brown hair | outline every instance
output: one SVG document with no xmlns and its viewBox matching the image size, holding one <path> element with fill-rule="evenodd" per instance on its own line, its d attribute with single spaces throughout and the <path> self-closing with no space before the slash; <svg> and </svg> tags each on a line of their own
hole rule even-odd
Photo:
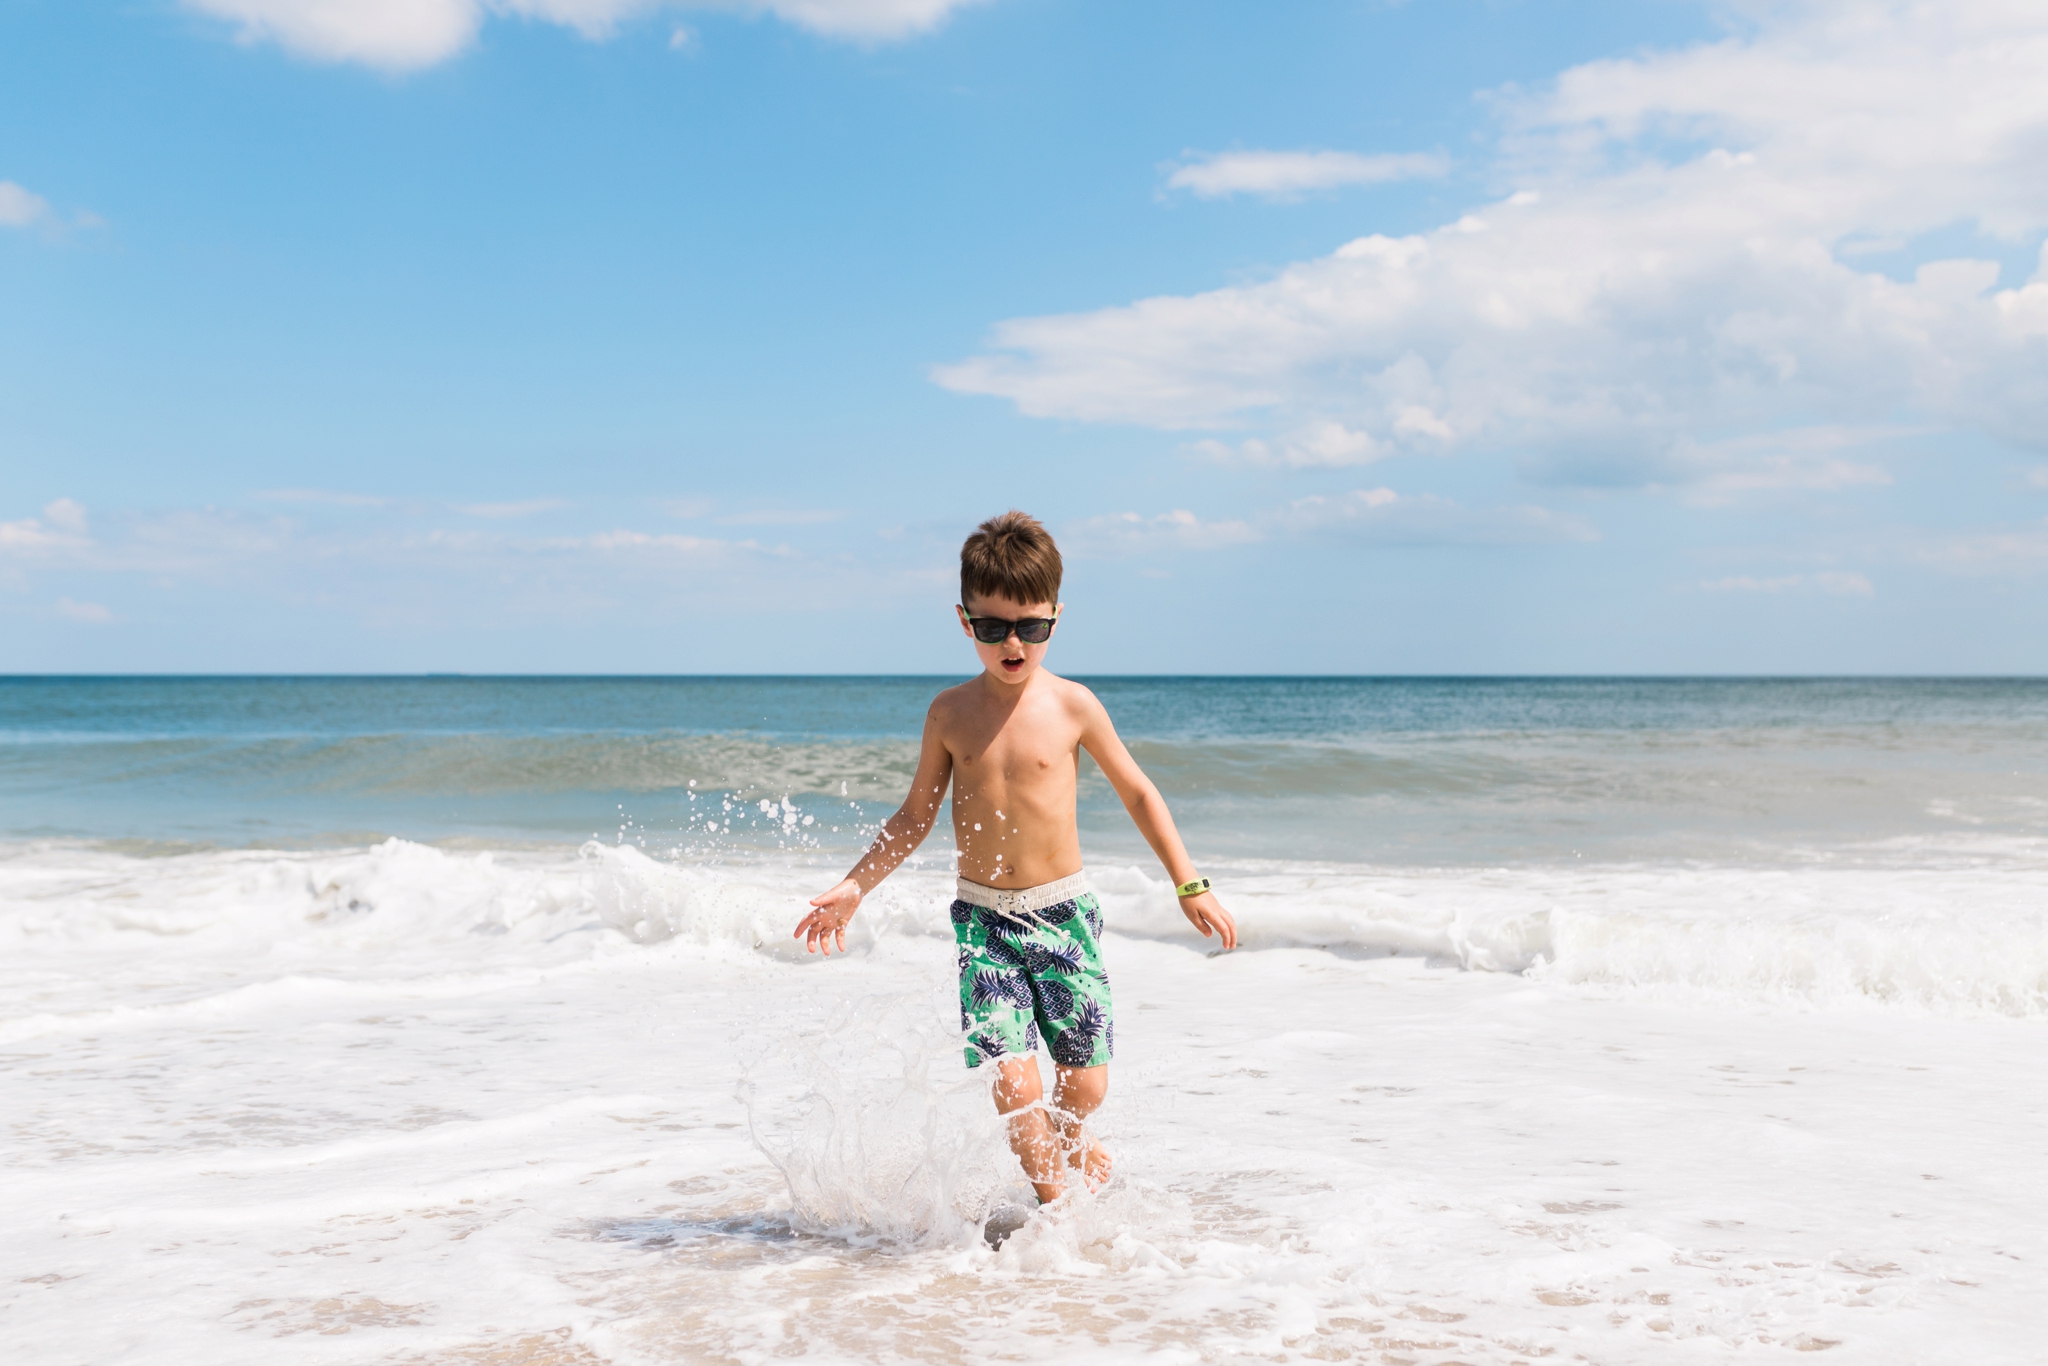
<svg viewBox="0 0 2048 1366">
<path fill-rule="evenodd" d="M 1039 521 L 1020 511 L 1012 510 L 983 522 L 961 548 L 961 589 L 963 605 L 974 596 L 1001 596 L 1021 605 L 1057 604 L 1064 567 L 1054 540 Z"/>
</svg>

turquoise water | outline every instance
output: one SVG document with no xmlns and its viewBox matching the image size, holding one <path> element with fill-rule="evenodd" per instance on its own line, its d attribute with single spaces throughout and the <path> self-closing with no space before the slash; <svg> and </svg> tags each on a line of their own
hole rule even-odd
<svg viewBox="0 0 2048 1366">
<path fill-rule="evenodd" d="M 2048 680 L 1339 679 L 1103 678 L 1087 680 L 1199 846 L 1238 857 L 1423 863 L 1558 862 L 1590 857 L 1762 861 L 1884 858 L 1904 840 L 1964 836 L 1966 847 L 2048 836 Z M 557 844 L 595 836 L 683 846 L 702 798 L 737 804 L 718 847 L 730 855 L 790 842 L 787 829 L 755 804 L 785 799 L 816 819 L 801 847 L 836 859 L 899 799 L 915 757 L 918 727 L 941 678 L 333 678 L 0 678 L 0 836 L 234 847 L 348 844 L 394 835 L 420 841 Z M 1084 782 L 1083 823 L 1091 842 L 1124 848 L 1135 840 L 1103 783 Z"/>
</svg>

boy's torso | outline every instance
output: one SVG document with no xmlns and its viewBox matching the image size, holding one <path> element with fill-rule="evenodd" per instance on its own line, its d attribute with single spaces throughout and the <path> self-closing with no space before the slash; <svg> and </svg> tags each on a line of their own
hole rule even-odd
<svg viewBox="0 0 2048 1366">
<path fill-rule="evenodd" d="M 987 887 L 1031 887 L 1077 874 L 1082 866 L 1075 811 L 1083 711 L 1073 703 L 1086 692 L 1080 686 L 1041 671 L 1013 699 L 990 694 L 980 678 L 942 694 L 937 712 L 941 738 L 953 762 L 953 819 L 960 874 Z"/>
</svg>

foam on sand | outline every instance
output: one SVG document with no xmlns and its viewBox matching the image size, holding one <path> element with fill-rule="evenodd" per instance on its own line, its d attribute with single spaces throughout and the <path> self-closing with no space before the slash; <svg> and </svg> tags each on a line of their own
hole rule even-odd
<svg viewBox="0 0 2048 1366">
<path fill-rule="evenodd" d="M 1249 948 L 1208 957 L 1157 877 L 1099 862 L 1121 1047 L 1100 1128 L 1119 1176 L 1036 1217 L 993 1251 L 981 1225 L 1021 1188 L 985 1089 L 953 1040 L 946 871 L 915 867 L 863 910 L 846 957 L 806 958 L 788 935 L 820 870 L 791 862 L 675 863 L 623 847 L 461 853 L 394 841 L 324 852 L 202 851 L 152 858 L 89 845 L 18 845 L 0 859 L 0 1110 L 8 1115 L 0 1305 L 20 1360 L 173 1363 L 423 1360 L 949 1359 L 993 1342 L 1028 1358 L 1660 1362 L 1823 1349 L 1840 1361 L 2029 1360 L 2041 1328 L 2028 1270 L 2048 1255 L 2048 1198 L 2029 1173 L 2048 1104 L 2039 1058 L 2044 873 L 2022 858 L 1909 874 L 1866 869 L 1597 866 L 1506 870 L 1219 864 Z"/>
</svg>

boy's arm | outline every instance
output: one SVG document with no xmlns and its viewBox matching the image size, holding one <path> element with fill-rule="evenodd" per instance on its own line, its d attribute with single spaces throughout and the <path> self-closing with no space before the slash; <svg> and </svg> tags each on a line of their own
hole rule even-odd
<svg viewBox="0 0 2048 1366">
<path fill-rule="evenodd" d="M 1161 794 L 1133 759 L 1115 731 L 1105 708 L 1092 694 L 1083 692 L 1085 710 L 1081 745 L 1096 762 L 1177 887 L 1195 879 L 1199 875 L 1187 853 Z M 1224 949 L 1234 949 L 1238 940 L 1234 920 L 1210 891 L 1178 899 L 1184 915 L 1205 936 L 1218 935 Z"/>
<path fill-rule="evenodd" d="M 935 703 L 928 713 L 918 765 L 906 800 L 883 825 L 874 842 L 841 882 L 808 903 L 813 909 L 796 928 L 793 936 L 806 939 L 807 951 L 831 953 L 835 943 L 840 952 L 845 950 L 845 928 L 865 895 L 893 871 L 923 842 L 936 820 L 952 770 L 952 756 L 941 741 Z"/>
</svg>

